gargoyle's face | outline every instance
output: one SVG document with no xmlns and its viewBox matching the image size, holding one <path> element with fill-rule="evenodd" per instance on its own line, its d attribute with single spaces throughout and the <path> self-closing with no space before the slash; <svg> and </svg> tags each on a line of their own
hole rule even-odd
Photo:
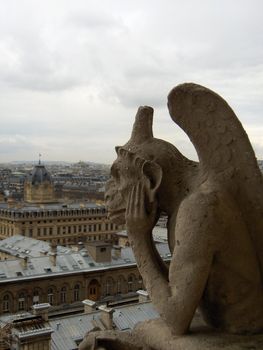
<svg viewBox="0 0 263 350">
<path fill-rule="evenodd" d="M 106 205 L 108 212 L 109 219 L 116 224 L 120 225 L 125 224 L 125 214 L 130 193 L 132 188 L 136 183 L 139 179 L 139 173 L 137 169 L 128 160 L 123 157 L 119 155 L 117 159 L 114 162 L 111 168 L 111 179 L 107 182 L 105 195 Z"/>
</svg>

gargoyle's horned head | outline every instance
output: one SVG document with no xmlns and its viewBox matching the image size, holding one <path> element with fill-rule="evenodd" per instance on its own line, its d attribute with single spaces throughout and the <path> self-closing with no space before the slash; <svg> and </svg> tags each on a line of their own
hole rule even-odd
<svg viewBox="0 0 263 350">
<path fill-rule="evenodd" d="M 169 201 L 169 197 L 173 195 L 170 184 L 176 172 L 181 172 L 181 165 L 183 157 L 177 149 L 171 144 L 162 140 L 153 137 L 152 125 L 153 123 L 153 108 L 147 106 L 139 107 L 136 115 L 130 140 L 124 146 L 116 147 L 117 157 L 111 168 L 111 177 L 106 186 L 105 197 L 110 219 L 118 224 L 125 224 L 125 214 L 129 197 L 131 190 L 138 182 L 142 182 L 146 192 L 147 202 L 151 203 L 156 199 L 156 195 L 162 184 L 162 194 L 158 195 L 158 200 L 161 200 L 161 209 L 165 211 L 166 205 Z"/>
<path fill-rule="evenodd" d="M 136 115 L 130 140 L 128 141 L 127 145 L 138 145 L 144 143 L 144 142 L 153 138 L 152 126 L 153 122 L 153 113 L 154 111 L 152 107 L 146 106 L 143 106 L 139 107 Z"/>
</svg>

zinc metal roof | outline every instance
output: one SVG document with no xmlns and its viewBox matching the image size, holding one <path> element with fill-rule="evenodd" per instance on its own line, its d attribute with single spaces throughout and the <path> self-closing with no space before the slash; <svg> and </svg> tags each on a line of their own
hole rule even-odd
<svg viewBox="0 0 263 350">
<path fill-rule="evenodd" d="M 99 319 L 100 312 L 96 312 L 91 314 L 85 314 L 77 315 L 55 319 L 49 321 L 50 326 L 53 331 L 51 338 L 51 350 L 69 350 L 77 348 L 77 343 L 82 340 L 86 333 L 94 327 L 91 321 Z"/>
<path fill-rule="evenodd" d="M 93 321 L 100 320 L 100 312 L 96 311 L 89 314 L 84 314 L 69 316 L 53 319 L 49 321 L 50 326 L 53 331 L 51 338 L 51 350 L 71 350 L 77 348 L 77 344 L 83 339 L 86 333 L 94 328 Z M 123 306 L 115 308 L 113 314 L 113 321 L 117 329 L 121 331 L 126 330 L 132 330 L 137 323 L 152 319 L 159 317 L 159 314 L 154 309 L 152 303 L 146 302 L 147 303 L 142 303 Z"/>
<path fill-rule="evenodd" d="M 95 203 L 90 202 L 72 203 L 50 203 L 37 205 L 24 202 L 25 203 L 19 203 L 17 207 L 14 205 L 13 207 L 9 207 L 8 203 L 2 202 L 4 203 L 0 203 L 0 209 L 2 210 L 6 210 L 9 212 L 22 212 L 39 211 L 41 212 L 51 210 L 60 210 L 64 211 L 71 210 L 92 209 L 103 209 L 106 207 L 103 205 L 99 205 Z"/>
<path fill-rule="evenodd" d="M 44 241 L 35 239 L 20 235 L 15 235 L 0 241 L 0 251 L 11 255 L 18 258 L 18 254 L 21 257 L 37 257 L 50 252 L 51 251 L 50 244 Z M 57 248 L 57 254 L 63 254 L 71 252 L 71 249 L 58 245 Z"/>
<path fill-rule="evenodd" d="M 83 272 L 87 272 L 98 271 L 115 268 L 136 265 L 134 255 L 131 247 L 124 247 L 117 251 L 113 248 L 111 254 L 111 261 L 100 263 L 96 262 L 88 253 L 86 249 L 75 252 L 65 247 L 58 247 L 58 253 L 56 257 L 56 265 L 53 264 L 54 256 L 53 257 L 48 243 L 22 236 L 13 236 L 0 242 L 0 250 L 14 254 L 14 259 L 0 261 L 0 285 L 12 280 L 25 280 L 35 278 L 45 278 L 49 276 L 72 274 Z M 171 256 L 167 243 L 157 243 L 156 247 L 161 257 L 169 260 Z"/>
<path fill-rule="evenodd" d="M 158 317 L 159 316 L 158 314 L 153 307 L 154 306 L 150 303 L 141 303 L 137 304 L 126 306 L 116 309 L 114 313 L 113 314 L 113 319 L 114 323 L 119 330 L 129 330 L 134 328 L 137 323 L 142 322 L 149 319 L 154 319 Z"/>
</svg>

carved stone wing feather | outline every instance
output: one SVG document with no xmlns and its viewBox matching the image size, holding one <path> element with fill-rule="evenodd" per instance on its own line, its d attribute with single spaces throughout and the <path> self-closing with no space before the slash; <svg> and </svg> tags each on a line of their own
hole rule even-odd
<svg viewBox="0 0 263 350">
<path fill-rule="evenodd" d="M 239 208 L 246 223 L 252 239 L 261 268 L 261 273 L 263 277 L 263 181 L 261 173 L 256 160 L 255 155 L 247 135 L 238 119 L 231 108 L 224 99 L 214 92 L 202 86 L 191 83 L 186 83 L 176 87 L 168 94 L 168 106 L 171 117 L 187 134 L 195 147 L 200 161 L 200 167 L 204 177 L 212 179 L 214 183 L 218 183 L 222 189 L 222 186 L 234 198 Z"/>
</svg>

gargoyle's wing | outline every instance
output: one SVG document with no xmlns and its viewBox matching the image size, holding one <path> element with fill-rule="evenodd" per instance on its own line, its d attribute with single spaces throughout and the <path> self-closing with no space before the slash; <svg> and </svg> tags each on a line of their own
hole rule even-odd
<svg viewBox="0 0 263 350">
<path fill-rule="evenodd" d="M 263 178 L 257 163 L 254 152 L 247 135 L 238 119 L 228 104 L 218 95 L 214 92 L 202 86 L 191 83 L 187 83 L 178 86 L 173 89 L 168 96 L 168 106 L 171 117 L 187 134 L 195 147 L 200 161 L 200 167 L 203 174 L 204 178 L 209 178 L 222 185 L 225 190 L 232 195 L 237 203 L 249 230 L 261 267 L 262 277 L 263 275 Z"/>
</svg>

